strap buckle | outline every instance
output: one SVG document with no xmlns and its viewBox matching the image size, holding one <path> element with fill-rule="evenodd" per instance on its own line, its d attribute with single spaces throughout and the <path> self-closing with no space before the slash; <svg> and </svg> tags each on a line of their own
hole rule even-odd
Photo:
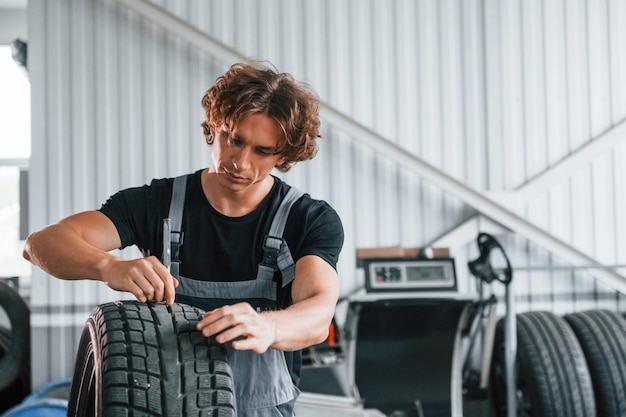
<svg viewBox="0 0 626 417">
<path fill-rule="evenodd" d="M 171 256 L 172 262 L 180 262 L 179 256 L 180 252 L 180 248 L 181 248 L 183 244 L 184 232 L 172 231 L 170 232 L 171 248 Z M 178 235 L 178 239 L 176 240 L 173 235 Z"/>
<path fill-rule="evenodd" d="M 281 249 L 283 245 L 283 238 L 267 235 L 264 242 L 263 249 L 263 258 L 260 264 L 276 269 L 277 265 L 276 261 Z"/>
</svg>

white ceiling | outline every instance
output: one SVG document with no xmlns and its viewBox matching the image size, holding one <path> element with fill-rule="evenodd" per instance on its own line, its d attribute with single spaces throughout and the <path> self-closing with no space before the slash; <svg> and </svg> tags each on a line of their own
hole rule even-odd
<svg viewBox="0 0 626 417">
<path fill-rule="evenodd" d="M 22 9 L 26 8 L 27 4 L 27 0 L 0 0 L 0 9 Z"/>
</svg>

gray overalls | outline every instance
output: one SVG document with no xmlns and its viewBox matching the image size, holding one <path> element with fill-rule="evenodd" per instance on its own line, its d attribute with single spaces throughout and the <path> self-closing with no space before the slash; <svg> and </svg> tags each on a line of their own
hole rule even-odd
<svg viewBox="0 0 626 417">
<path fill-rule="evenodd" d="M 169 215 L 171 223 L 171 232 L 170 236 L 172 260 L 170 268 L 171 272 L 180 282 L 176 292 L 176 300 L 208 311 L 226 305 L 230 305 L 239 302 L 248 302 L 259 311 L 277 309 L 277 284 L 273 279 L 274 273 L 278 267 L 282 275 L 282 287 L 286 286 L 294 279 L 295 265 L 288 247 L 282 236 L 291 207 L 304 193 L 292 186 L 281 203 L 273 220 L 263 248 L 263 260 L 258 266 L 256 279 L 246 281 L 222 282 L 194 280 L 180 276 L 178 252 L 182 243 L 182 220 L 186 189 L 187 175 L 175 178 Z M 292 417 L 295 400 L 300 392 L 294 384 L 286 363 L 284 353 L 270 348 L 263 354 L 258 354 L 251 351 L 235 351 L 229 344 L 225 344 L 233 374 L 237 403 L 237 415 L 245 417 Z"/>
</svg>

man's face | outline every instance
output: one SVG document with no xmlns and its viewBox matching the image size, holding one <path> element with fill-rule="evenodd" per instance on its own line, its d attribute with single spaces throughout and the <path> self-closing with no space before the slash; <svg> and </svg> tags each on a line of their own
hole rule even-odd
<svg viewBox="0 0 626 417">
<path fill-rule="evenodd" d="M 243 190 L 266 179 L 274 167 L 283 163 L 285 158 L 275 152 L 280 144 L 283 133 L 279 124 L 274 120 L 264 115 L 258 114 L 252 114 L 241 121 L 235 130 L 231 131 L 225 126 L 218 127 L 214 133 L 215 138 L 212 148 L 212 170 L 217 173 L 220 184 L 233 191 Z"/>
</svg>

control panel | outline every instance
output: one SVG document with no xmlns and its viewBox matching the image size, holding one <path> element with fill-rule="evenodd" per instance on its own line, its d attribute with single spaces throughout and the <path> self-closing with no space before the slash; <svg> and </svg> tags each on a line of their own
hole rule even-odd
<svg viewBox="0 0 626 417">
<path fill-rule="evenodd" d="M 405 291 L 456 290 L 457 286 L 454 259 L 450 258 L 412 259 L 399 258 L 397 259 L 371 259 L 361 260 L 365 270 L 367 291 Z"/>
</svg>

